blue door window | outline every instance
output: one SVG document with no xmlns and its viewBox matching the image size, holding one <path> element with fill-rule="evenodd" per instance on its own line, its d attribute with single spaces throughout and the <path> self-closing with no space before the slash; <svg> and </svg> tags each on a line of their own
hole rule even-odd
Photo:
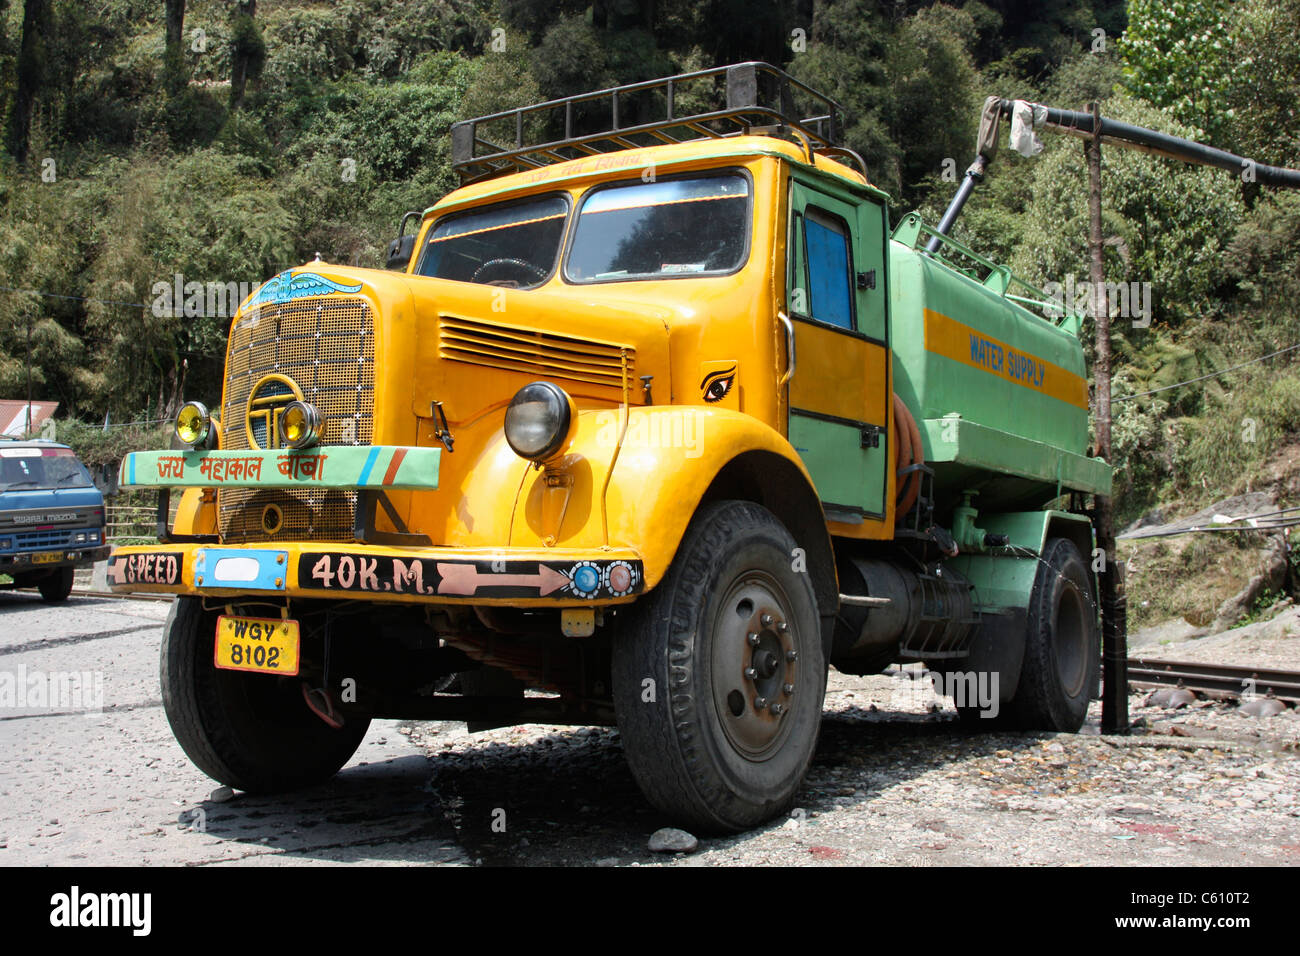
<svg viewBox="0 0 1300 956">
<path fill-rule="evenodd" d="M 847 230 L 839 220 L 817 215 L 811 207 L 803 219 L 809 287 L 809 308 L 813 319 L 851 331 L 855 327 L 853 315 L 851 277 L 851 263 Z"/>
</svg>

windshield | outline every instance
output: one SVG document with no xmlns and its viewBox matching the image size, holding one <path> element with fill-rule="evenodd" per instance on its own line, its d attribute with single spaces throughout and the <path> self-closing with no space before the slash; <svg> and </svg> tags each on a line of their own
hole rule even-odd
<svg viewBox="0 0 1300 956">
<path fill-rule="evenodd" d="M 747 257 L 750 211 L 748 179 L 739 173 L 645 183 L 639 182 L 598 189 L 589 194 L 581 207 L 564 276 L 574 282 L 594 282 L 728 273 L 739 269 Z"/>
<path fill-rule="evenodd" d="M 454 280 L 520 288 L 538 285 L 552 273 L 558 256 L 568 210 L 568 200 L 562 196 L 548 196 L 527 201 L 495 205 L 447 217 L 437 222 L 431 230 L 418 270 L 421 275 Z"/>
<path fill-rule="evenodd" d="M 89 474 L 70 449 L 30 448 L 0 448 L 0 492 L 19 489 L 49 489 L 91 487 L 93 483 Z"/>
</svg>

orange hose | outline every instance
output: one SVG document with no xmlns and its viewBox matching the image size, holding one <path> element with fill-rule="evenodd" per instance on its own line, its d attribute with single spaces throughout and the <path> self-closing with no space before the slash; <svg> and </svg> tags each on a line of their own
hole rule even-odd
<svg viewBox="0 0 1300 956">
<path fill-rule="evenodd" d="M 924 452 L 919 428 L 910 411 L 898 395 L 894 394 L 893 398 L 895 422 L 896 453 L 895 458 L 897 472 L 909 466 L 922 463 Z M 896 500 L 896 510 L 898 514 L 906 514 L 914 505 L 920 490 L 921 473 L 915 471 L 908 474 L 897 489 Z"/>
</svg>

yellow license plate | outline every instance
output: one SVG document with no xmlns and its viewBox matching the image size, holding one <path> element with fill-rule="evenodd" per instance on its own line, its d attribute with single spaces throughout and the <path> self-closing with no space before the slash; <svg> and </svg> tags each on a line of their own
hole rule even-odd
<svg viewBox="0 0 1300 956">
<path fill-rule="evenodd" d="M 62 561 L 64 557 L 64 551 L 37 553 L 32 556 L 32 562 L 36 564 L 43 564 L 56 563 Z"/>
<path fill-rule="evenodd" d="M 217 668 L 287 676 L 297 675 L 299 670 L 299 653 L 300 635 L 298 621 L 275 618 L 254 618 L 222 615 L 218 617 L 214 655 L 214 663 Z"/>
</svg>

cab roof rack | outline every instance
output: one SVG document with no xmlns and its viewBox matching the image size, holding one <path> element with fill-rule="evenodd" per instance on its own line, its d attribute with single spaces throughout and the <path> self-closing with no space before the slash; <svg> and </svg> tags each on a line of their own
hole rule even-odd
<svg viewBox="0 0 1300 956">
<path fill-rule="evenodd" d="M 463 184 L 587 156 L 651 146 L 756 133 L 790 137 L 801 142 L 812 163 L 814 153 L 854 159 L 866 170 L 859 155 L 835 142 L 844 122 L 842 106 L 768 63 L 751 61 L 586 93 L 452 123 L 452 163 Z"/>
</svg>

